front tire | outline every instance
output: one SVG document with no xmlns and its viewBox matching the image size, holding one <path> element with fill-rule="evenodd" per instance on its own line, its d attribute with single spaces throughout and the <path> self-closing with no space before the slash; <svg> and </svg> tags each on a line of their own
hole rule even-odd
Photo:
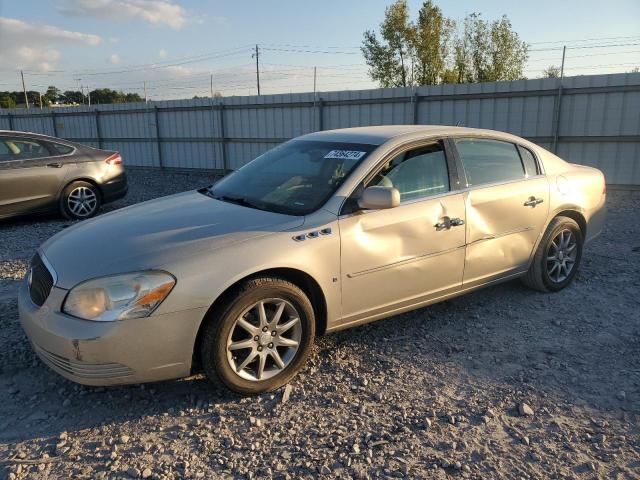
<svg viewBox="0 0 640 480">
<path fill-rule="evenodd" d="M 290 381 L 304 365 L 311 349 L 315 334 L 315 320 L 313 307 L 304 292 L 294 284 L 278 277 L 260 277 L 248 280 L 233 290 L 219 308 L 212 312 L 204 328 L 200 344 L 202 365 L 208 378 L 215 383 L 219 380 L 232 391 L 243 394 L 256 394 L 275 390 Z"/>
<path fill-rule="evenodd" d="M 75 181 L 68 185 L 62 192 L 60 210 L 64 217 L 68 219 L 81 220 L 93 217 L 99 209 L 101 204 L 101 196 L 99 191 L 96 186 L 88 182 L 82 181 Z"/>
<path fill-rule="evenodd" d="M 551 221 L 537 249 L 530 267 L 523 279 L 523 283 L 532 288 L 543 292 L 558 291 L 569 285 L 575 277 L 581 260 L 584 240 L 582 232 L 575 220 L 562 216 L 558 216 Z"/>
</svg>

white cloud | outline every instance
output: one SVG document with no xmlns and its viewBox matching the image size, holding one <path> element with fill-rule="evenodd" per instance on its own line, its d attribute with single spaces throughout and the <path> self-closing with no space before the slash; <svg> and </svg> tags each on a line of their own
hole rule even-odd
<svg viewBox="0 0 640 480">
<path fill-rule="evenodd" d="M 42 71 L 48 71 L 53 70 L 61 55 L 55 46 L 67 44 L 86 45 L 93 46 L 101 43 L 102 38 L 96 35 L 60 29 L 54 26 L 29 23 L 21 20 L 4 17 L 0 17 L 0 59 L 0 63 L 6 67 L 20 69 L 36 69 Z"/>
<path fill-rule="evenodd" d="M 115 65 L 121 63 L 121 59 L 119 55 L 114 53 L 110 56 L 109 61 L 110 63 Z"/>
<path fill-rule="evenodd" d="M 158 55 L 160 59 L 164 59 L 167 58 L 168 54 L 168 53 L 164 48 L 160 49 Z"/>
<path fill-rule="evenodd" d="M 178 65 L 172 66 L 174 65 L 160 69 L 163 73 L 160 75 L 171 77 L 180 77 L 189 75 L 194 74 L 195 70 L 191 68 Z"/>
<path fill-rule="evenodd" d="M 86 17 L 119 21 L 128 20 L 142 20 L 154 25 L 165 25 L 177 29 L 182 27 L 188 22 L 186 9 L 170 0 L 66 0 L 66 4 L 62 7 L 63 13 Z"/>
</svg>

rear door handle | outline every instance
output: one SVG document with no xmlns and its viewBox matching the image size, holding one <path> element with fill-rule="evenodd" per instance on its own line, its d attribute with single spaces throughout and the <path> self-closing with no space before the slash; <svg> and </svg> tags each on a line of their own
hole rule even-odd
<svg viewBox="0 0 640 480">
<path fill-rule="evenodd" d="M 442 222 L 436 223 L 434 227 L 435 227 L 437 231 L 446 230 L 450 229 L 451 227 L 460 226 L 465 224 L 464 220 L 457 218 L 451 218 L 447 216 L 442 218 Z"/>
<path fill-rule="evenodd" d="M 523 205 L 527 207 L 531 207 L 533 208 L 537 205 L 544 202 L 542 198 L 537 198 L 533 196 L 531 196 Z"/>
<path fill-rule="evenodd" d="M 47 164 L 47 167 L 56 168 L 61 168 L 63 164 L 55 162 L 53 163 L 51 163 Z"/>
</svg>

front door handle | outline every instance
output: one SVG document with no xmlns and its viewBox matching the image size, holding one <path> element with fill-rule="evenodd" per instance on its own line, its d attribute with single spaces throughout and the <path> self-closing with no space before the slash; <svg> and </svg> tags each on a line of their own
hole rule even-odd
<svg viewBox="0 0 640 480">
<path fill-rule="evenodd" d="M 63 164 L 55 162 L 53 163 L 51 163 L 47 164 L 47 167 L 56 168 L 61 168 Z"/>
<path fill-rule="evenodd" d="M 542 198 L 537 198 L 533 196 L 531 196 L 523 205 L 527 207 L 531 207 L 533 208 L 537 205 L 544 202 Z"/>
<path fill-rule="evenodd" d="M 451 218 L 446 216 L 443 217 L 441 222 L 435 224 L 434 228 L 435 227 L 437 231 L 446 230 L 450 229 L 451 227 L 460 226 L 465 224 L 464 220 L 457 218 Z"/>
</svg>

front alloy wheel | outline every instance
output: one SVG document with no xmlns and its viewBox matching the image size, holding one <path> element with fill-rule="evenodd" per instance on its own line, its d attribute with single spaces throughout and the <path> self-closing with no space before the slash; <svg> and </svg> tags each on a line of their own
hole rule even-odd
<svg viewBox="0 0 640 480">
<path fill-rule="evenodd" d="M 208 316 L 201 335 L 200 344 L 200 357 L 205 373 L 214 383 L 219 380 L 232 391 L 244 394 L 255 394 L 275 390 L 289 381 L 302 368 L 311 349 L 315 334 L 315 319 L 313 306 L 305 292 L 296 285 L 280 277 L 257 277 L 248 280 L 228 292 Z"/>
<path fill-rule="evenodd" d="M 298 312 L 292 304 L 280 298 L 272 298 L 258 301 L 237 318 L 227 339 L 227 359 L 232 369 L 242 378 L 253 381 L 266 380 L 279 374 L 289 365 L 298 352 L 302 334 L 302 328 Z"/>
</svg>

